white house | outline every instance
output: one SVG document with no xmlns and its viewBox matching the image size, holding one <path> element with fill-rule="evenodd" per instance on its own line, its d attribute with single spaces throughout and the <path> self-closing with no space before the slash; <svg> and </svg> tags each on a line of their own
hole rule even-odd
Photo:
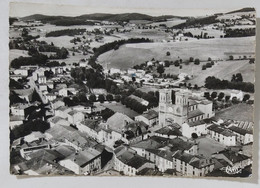
<svg viewBox="0 0 260 188">
<path fill-rule="evenodd" d="M 238 141 L 240 143 L 245 144 L 252 143 L 253 141 L 253 132 L 249 130 L 241 128 L 237 126 L 232 126 L 228 128 L 230 129 L 228 130 L 231 130 L 236 136 L 236 141 Z"/>
<path fill-rule="evenodd" d="M 200 121 L 189 122 L 182 124 L 181 129 L 182 135 L 188 138 L 191 138 L 193 134 L 197 135 L 198 136 L 202 136 L 204 133 L 204 135 L 207 134 L 206 125 L 206 123 L 202 120 L 198 120 Z"/>
<path fill-rule="evenodd" d="M 224 127 L 219 125 L 214 124 L 212 125 L 211 125 L 207 128 L 208 132 L 208 136 L 213 139 L 217 141 L 222 144 L 226 145 L 227 146 L 235 146 L 236 144 L 236 135 L 231 131 L 228 129 Z"/>
<path fill-rule="evenodd" d="M 14 72 L 15 76 L 16 75 L 28 76 L 28 69 L 22 68 L 18 68 L 20 69 L 15 69 Z"/>
<path fill-rule="evenodd" d="M 83 113 L 76 110 L 71 110 L 73 111 L 68 112 L 68 120 L 71 124 L 75 125 L 76 123 L 84 120 L 85 116 Z"/>
<path fill-rule="evenodd" d="M 158 112 L 157 112 L 154 110 L 150 110 L 146 112 L 145 112 L 141 115 L 135 117 L 135 120 L 138 121 L 142 121 L 148 125 L 150 126 L 154 126 L 154 125 L 158 124 Z"/>
<path fill-rule="evenodd" d="M 60 161 L 59 162 L 60 165 L 74 172 L 75 174 L 80 175 L 90 175 L 97 172 L 101 170 L 101 152 L 98 151 L 92 148 L 88 148 L 83 151 L 79 151 Z"/>
<path fill-rule="evenodd" d="M 15 116 L 20 116 L 24 117 L 25 115 L 25 109 L 29 107 L 29 106 L 30 105 L 21 103 L 18 103 L 11 105 L 10 110 L 11 110 L 11 114 Z"/>
</svg>

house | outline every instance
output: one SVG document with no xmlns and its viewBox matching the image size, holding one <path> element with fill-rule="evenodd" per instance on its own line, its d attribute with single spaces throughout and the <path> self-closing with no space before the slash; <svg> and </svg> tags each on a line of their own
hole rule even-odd
<svg viewBox="0 0 260 188">
<path fill-rule="evenodd" d="M 20 69 L 15 69 L 14 72 L 15 75 L 21 75 L 27 77 L 28 75 L 28 69 L 24 68 L 18 68 Z"/>
<path fill-rule="evenodd" d="M 231 130 L 236 136 L 236 141 L 243 144 L 248 144 L 253 142 L 253 134 L 252 130 L 244 129 L 237 126 L 232 126 L 228 128 L 230 129 L 228 130 Z"/>
<path fill-rule="evenodd" d="M 242 101 L 244 96 L 244 93 L 240 90 L 232 90 L 230 94 L 230 99 L 233 99 L 234 97 L 238 99 L 236 100 Z"/>
<path fill-rule="evenodd" d="M 12 105 L 11 104 L 10 110 L 12 115 L 17 116 L 19 116 L 24 117 L 25 115 L 25 109 L 29 107 L 29 106 L 30 105 L 21 103 L 17 103 Z"/>
<path fill-rule="evenodd" d="M 74 110 L 81 111 L 79 112 L 90 114 L 92 113 L 92 107 L 90 106 L 76 105 L 78 106 L 72 106 L 71 108 Z"/>
<path fill-rule="evenodd" d="M 124 135 L 123 136 L 122 140 L 125 141 L 126 144 L 131 144 L 136 143 L 147 138 L 148 136 L 148 125 L 141 121 L 134 121 L 136 122 L 132 122 L 126 125 L 125 126 L 122 130 L 124 131 L 122 135 Z"/>
<path fill-rule="evenodd" d="M 78 131 L 74 131 L 67 135 L 63 135 L 62 137 L 66 144 L 72 147 L 76 150 L 81 151 L 86 149 L 87 148 L 95 146 L 97 143 L 97 142 Z"/>
<path fill-rule="evenodd" d="M 181 151 L 177 151 L 172 157 L 173 157 L 173 169 L 175 169 L 182 174 L 186 176 L 204 176 L 214 170 L 214 163 L 212 159 L 209 159 L 202 156 L 194 155 L 189 154 Z"/>
<path fill-rule="evenodd" d="M 51 101 L 50 102 L 52 109 L 54 109 L 54 110 L 62 106 L 65 106 L 65 103 L 61 100 L 63 99 L 57 98 Z"/>
<path fill-rule="evenodd" d="M 58 95 L 60 96 L 67 97 L 68 96 L 68 92 L 67 88 L 62 88 L 58 90 Z"/>
<path fill-rule="evenodd" d="M 34 132 L 33 132 L 30 134 L 25 136 L 24 139 L 25 142 L 30 143 L 36 141 L 43 141 L 41 140 L 45 139 L 45 135 L 42 133 L 38 131 Z"/>
<path fill-rule="evenodd" d="M 107 123 L 109 126 L 109 128 L 120 133 L 122 133 L 122 131 L 125 126 L 126 125 L 134 121 L 132 120 L 134 119 L 132 119 L 126 115 L 122 113 L 117 112 L 109 118 L 107 119 Z"/>
<path fill-rule="evenodd" d="M 60 107 L 54 110 L 55 116 L 58 116 L 64 119 L 66 119 L 68 116 L 68 114 L 71 110 L 72 109 L 66 106 L 60 106 Z"/>
<path fill-rule="evenodd" d="M 119 73 L 120 75 L 121 71 L 122 70 L 115 68 L 110 68 L 109 72 L 110 74 L 111 75 Z"/>
<path fill-rule="evenodd" d="M 43 149 L 50 149 L 51 147 L 51 146 L 47 141 L 43 140 L 39 141 L 41 142 L 36 142 L 26 143 L 22 145 L 20 150 L 20 154 L 23 158 L 27 160 L 31 159 L 30 154 L 34 152 L 36 152 Z"/>
<path fill-rule="evenodd" d="M 27 101 L 28 102 L 32 101 L 31 100 L 34 89 L 30 88 L 31 89 L 19 89 L 13 90 L 15 94 L 19 95 L 19 97 Z"/>
<path fill-rule="evenodd" d="M 206 135 L 207 133 L 206 124 L 204 120 L 198 120 L 200 121 L 190 122 L 189 122 L 182 124 L 181 129 L 182 135 L 188 138 L 192 138 L 194 134 L 194 136 L 199 136 Z"/>
<path fill-rule="evenodd" d="M 43 92 L 44 91 L 48 91 L 48 88 L 46 84 L 42 83 L 38 84 L 37 83 L 37 88 L 38 86 L 39 91 Z"/>
<path fill-rule="evenodd" d="M 226 145 L 227 146 L 235 146 L 236 144 L 236 135 L 230 130 L 229 129 L 219 125 L 213 124 L 207 128 L 208 132 L 208 136 L 213 139 L 217 141 L 222 144 Z"/>
<path fill-rule="evenodd" d="M 55 125 L 70 126 L 70 122 L 63 118 L 58 116 L 55 116 L 48 119 L 49 124 L 50 122 L 50 127 L 54 127 Z"/>
<path fill-rule="evenodd" d="M 46 76 L 38 76 L 38 83 L 41 84 L 41 83 L 46 84 Z"/>
<path fill-rule="evenodd" d="M 155 168 L 155 166 L 154 164 L 143 157 L 139 156 L 136 152 L 130 148 L 124 146 L 120 146 L 114 150 L 114 155 L 113 159 L 114 163 L 114 169 L 118 171 L 123 173 L 125 175 L 130 176 L 134 176 L 140 171 L 145 168 Z"/>
<path fill-rule="evenodd" d="M 157 136 L 163 137 L 171 139 L 175 138 L 179 136 L 183 136 L 182 135 L 181 131 L 177 128 L 173 126 L 166 126 L 161 128 L 157 130 L 156 130 L 154 135 Z"/>
<path fill-rule="evenodd" d="M 94 173 L 96 173 L 101 170 L 101 152 L 98 151 L 92 148 L 87 148 L 83 150 L 85 151 L 79 151 L 75 153 L 60 161 L 59 162 L 60 165 L 74 172 L 75 174 L 80 175 L 90 175 Z"/>
<path fill-rule="evenodd" d="M 23 124 L 24 117 L 22 116 L 18 116 L 10 115 L 9 118 L 9 126 L 11 130 L 16 127 L 22 124 Z"/>
<path fill-rule="evenodd" d="M 84 120 L 85 119 L 85 115 L 83 113 L 76 110 L 71 110 L 73 111 L 68 112 L 68 120 L 71 124 L 75 125 L 76 123 Z"/>
<path fill-rule="evenodd" d="M 150 110 L 146 112 L 145 112 L 141 115 L 135 117 L 135 120 L 138 121 L 142 121 L 150 126 L 150 127 L 156 125 L 158 122 L 158 112 L 157 112 L 154 110 Z"/>
<path fill-rule="evenodd" d="M 242 168 L 242 169 L 247 166 L 253 163 L 251 158 L 236 151 L 232 151 L 231 149 L 226 149 L 221 151 L 220 151 L 216 153 L 212 154 L 212 158 L 213 157 L 219 160 L 219 159 L 223 159 L 224 160 L 228 163 L 230 167 L 234 167 L 239 169 Z"/>
<path fill-rule="evenodd" d="M 59 125 L 57 124 L 53 126 L 49 129 L 44 132 L 46 140 L 55 140 L 59 141 L 64 142 L 64 139 L 65 135 L 70 135 L 74 132 L 77 131 L 77 130 L 69 126 Z"/>
<path fill-rule="evenodd" d="M 85 119 L 84 121 L 78 122 L 76 126 L 80 132 L 87 133 L 87 135 L 96 140 L 100 140 L 98 134 L 99 136 L 99 132 L 101 129 L 99 125 L 98 121 L 90 119 Z"/>
<path fill-rule="evenodd" d="M 58 96 L 53 93 L 47 93 L 45 96 L 47 101 L 50 101 L 48 102 L 55 100 L 57 97 Z"/>
</svg>

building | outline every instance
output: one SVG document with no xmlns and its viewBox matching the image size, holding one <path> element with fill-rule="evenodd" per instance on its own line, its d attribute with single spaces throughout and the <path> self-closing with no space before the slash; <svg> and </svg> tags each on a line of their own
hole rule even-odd
<svg viewBox="0 0 260 188">
<path fill-rule="evenodd" d="M 18 103 L 11 105 L 10 110 L 11 110 L 11 114 L 15 116 L 19 116 L 24 117 L 25 115 L 25 109 L 29 107 L 29 106 L 30 105 L 21 103 Z"/>
<path fill-rule="evenodd" d="M 152 126 L 156 125 L 158 122 L 158 112 L 157 112 L 154 110 L 150 110 L 147 112 L 145 112 L 141 115 L 135 117 L 135 120 L 138 121 L 142 121 L 151 127 Z"/>
<path fill-rule="evenodd" d="M 187 122 L 183 124 L 182 123 L 181 129 L 182 135 L 188 138 L 196 137 L 204 135 L 208 134 L 207 133 L 206 125 L 205 121 L 201 120 L 192 122 Z"/>
<path fill-rule="evenodd" d="M 54 110 L 55 116 L 58 116 L 64 119 L 66 119 L 68 116 L 68 114 L 71 110 L 71 108 L 64 106 L 60 106 L 60 107 Z"/>
<path fill-rule="evenodd" d="M 44 83 L 42 84 L 46 84 L 46 77 L 44 76 L 38 76 L 38 83 L 40 84 Z"/>
<path fill-rule="evenodd" d="M 188 154 L 184 152 L 180 151 L 178 151 L 172 156 L 173 158 L 173 169 L 175 169 L 183 175 L 188 176 L 204 176 L 214 170 L 214 163 L 212 159 L 208 159 L 202 156 Z"/>
<path fill-rule="evenodd" d="M 101 152 L 98 151 L 92 148 L 87 148 L 83 151 L 79 151 L 75 153 L 60 161 L 59 162 L 60 165 L 74 172 L 75 174 L 80 175 L 90 175 L 97 172 L 101 170 Z"/>
<path fill-rule="evenodd" d="M 217 159 L 222 159 L 226 161 L 230 167 L 242 168 L 242 169 L 247 166 L 251 164 L 252 164 L 252 159 L 249 157 L 245 155 L 238 153 L 240 152 L 229 150 L 231 149 L 227 149 L 223 150 L 214 154 L 212 154 L 212 158 L 213 157 Z"/>
<path fill-rule="evenodd" d="M 68 120 L 71 124 L 75 125 L 76 123 L 84 120 L 85 119 L 85 115 L 83 113 L 76 110 L 71 110 L 73 111 L 68 112 Z"/>
<path fill-rule="evenodd" d="M 168 125 L 168 126 L 163 127 L 155 131 L 154 135 L 157 136 L 163 137 L 171 139 L 173 139 L 179 136 L 183 136 L 182 135 L 181 131 L 177 128 L 173 126 Z"/>
<path fill-rule="evenodd" d="M 77 123 L 76 126 L 78 129 L 80 131 L 87 134 L 87 135 L 96 140 L 100 140 L 99 136 L 99 132 L 101 129 L 99 125 L 98 121 L 90 119 L 84 119 L 86 120 Z"/>
<path fill-rule="evenodd" d="M 229 131 L 230 129 L 236 136 L 236 141 L 243 144 L 248 144 L 253 142 L 253 134 L 252 130 L 249 130 L 241 128 L 237 126 L 233 126 L 229 127 Z"/>
<path fill-rule="evenodd" d="M 14 72 L 15 75 L 21 75 L 27 77 L 28 75 L 28 69 L 24 68 L 18 68 L 20 69 L 15 69 Z"/>
<path fill-rule="evenodd" d="M 227 146 L 235 146 L 236 144 L 236 135 L 230 130 L 229 129 L 219 125 L 214 124 L 212 125 L 211 125 L 207 128 L 208 132 L 208 136 L 213 139 L 217 141 L 222 144 L 226 145 Z"/>
<path fill-rule="evenodd" d="M 113 159 L 114 163 L 114 169 L 120 172 L 124 175 L 130 176 L 134 176 L 140 171 L 145 168 L 154 168 L 155 166 L 154 164 L 143 157 L 140 156 L 133 150 L 124 146 L 120 146 L 114 150 L 114 155 Z"/>
<path fill-rule="evenodd" d="M 163 127 L 163 126 L 174 123 L 179 123 L 177 124 L 182 125 L 184 123 L 201 120 L 213 117 L 215 113 L 214 113 L 212 108 L 213 106 L 212 102 L 207 100 L 204 98 L 196 98 L 192 97 L 192 95 L 190 91 L 186 90 L 182 90 L 174 92 L 174 91 L 167 89 L 162 89 L 164 90 L 160 90 L 159 109 L 159 125 Z"/>
<path fill-rule="evenodd" d="M 120 133 L 122 133 L 122 129 L 128 124 L 134 121 L 132 120 L 134 119 L 132 119 L 126 115 L 122 113 L 117 112 L 109 118 L 107 119 L 107 123 L 109 126 L 109 128 Z"/>
</svg>

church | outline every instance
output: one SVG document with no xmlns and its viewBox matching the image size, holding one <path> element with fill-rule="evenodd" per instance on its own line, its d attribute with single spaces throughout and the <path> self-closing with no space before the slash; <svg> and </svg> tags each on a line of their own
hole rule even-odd
<svg viewBox="0 0 260 188">
<path fill-rule="evenodd" d="M 189 90 L 177 90 L 177 91 L 169 89 L 162 89 L 161 91 L 160 89 L 159 104 L 159 125 L 163 127 L 174 123 L 181 125 L 185 123 L 194 122 L 213 117 L 215 114 L 213 110 L 213 105 L 212 101 L 210 101 L 200 96 L 196 96 Z"/>
</svg>

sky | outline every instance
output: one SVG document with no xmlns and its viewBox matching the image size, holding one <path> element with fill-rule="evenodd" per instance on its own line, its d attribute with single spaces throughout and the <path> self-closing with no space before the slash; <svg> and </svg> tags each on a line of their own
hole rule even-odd
<svg viewBox="0 0 260 188">
<path fill-rule="evenodd" d="M 165 8 L 161 9 L 157 8 L 152 8 L 148 9 L 131 7 L 132 8 L 107 7 L 109 6 L 104 7 L 100 6 L 92 7 L 84 5 L 85 6 L 65 5 L 50 4 L 28 3 L 17 2 L 13 3 L 10 3 L 10 10 L 9 15 L 12 17 L 21 17 L 28 16 L 34 14 L 54 15 L 73 16 L 78 16 L 83 14 L 100 13 L 114 13 L 112 14 L 121 13 L 140 13 L 147 14 L 153 16 L 165 15 L 186 16 L 200 16 L 211 15 L 215 13 L 223 13 L 235 10 L 235 8 L 223 9 L 181 9 Z"/>
</svg>

